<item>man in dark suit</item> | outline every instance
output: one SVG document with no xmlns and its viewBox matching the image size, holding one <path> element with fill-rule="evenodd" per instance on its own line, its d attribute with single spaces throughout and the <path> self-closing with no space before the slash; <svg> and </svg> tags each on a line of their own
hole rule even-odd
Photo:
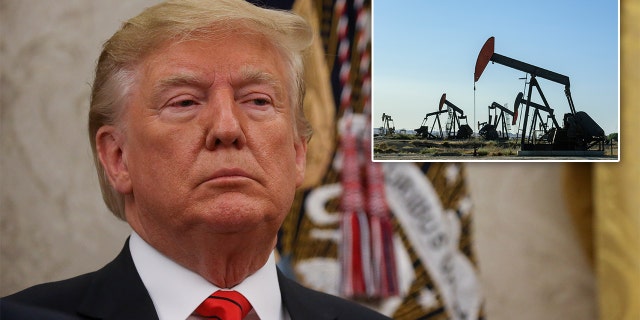
<svg viewBox="0 0 640 320">
<path fill-rule="evenodd" d="M 304 178 L 307 145 L 311 132 L 302 110 L 302 101 L 304 93 L 302 55 L 314 35 L 306 21 L 292 13 L 259 8 L 242 0 L 176 0 L 151 7 L 125 23 L 105 44 L 97 65 L 89 116 L 90 139 L 105 201 L 110 210 L 133 228 L 132 235 L 117 258 L 100 270 L 63 281 L 36 286 L 4 298 L 0 302 L 2 319 L 30 317 L 38 318 L 133 319 L 385 319 L 382 315 L 354 303 L 307 289 L 288 279 L 276 268 L 274 251 L 278 230 L 291 206 L 296 190 Z"/>
</svg>

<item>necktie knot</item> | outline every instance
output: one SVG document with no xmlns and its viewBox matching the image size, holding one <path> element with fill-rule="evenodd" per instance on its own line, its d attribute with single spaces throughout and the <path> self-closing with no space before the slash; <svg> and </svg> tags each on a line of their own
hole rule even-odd
<svg viewBox="0 0 640 320">
<path fill-rule="evenodd" d="M 219 290 L 217 291 L 202 302 L 195 311 L 195 314 L 207 318 L 225 320 L 241 320 L 249 313 L 252 308 L 251 304 L 243 295 L 236 291 Z"/>
</svg>

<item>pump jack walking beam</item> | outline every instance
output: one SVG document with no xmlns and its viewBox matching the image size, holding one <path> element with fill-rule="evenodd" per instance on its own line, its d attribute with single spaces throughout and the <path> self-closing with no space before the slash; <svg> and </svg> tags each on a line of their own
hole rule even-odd
<svg viewBox="0 0 640 320">
<path fill-rule="evenodd" d="M 495 41 L 495 37 L 490 37 L 483 46 L 478 56 L 475 68 L 474 77 L 474 82 L 477 82 L 481 76 L 484 70 L 490 61 L 500 64 L 528 73 L 533 77 L 540 77 L 561 84 L 565 85 L 565 94 L 568 100 L 572 115 L 576 113 L 570 91 L 570 81 L 568 76 L 564 75 L 539 67 L 514 59 L 502 55 L 494 52 Z"/>
<path fill-rule="evenodd" d="M 570 87 L 570 82 L 569 77 L 543 68 L 539 67 L 514 59 L 502 55 L 494 52 L 495 37 L 490 37 L 485 43 L 480 52 L 476 65 L 474 76 L 474 81 L 477 82 L 488 64 L 489 61 L 504 65 L 530 74 L 544 78 L 548 80 L 562 84 L 566 87 Z"/>
<path fill-rule="evenodd" d="M 445 105 L 454 110 L 455 112 L 460 114 L 461 115 L 460 118 L 465 120 L 466 116 L 464 116 L 464 111 L 446 99 L 446 93 L 443 93 L 443 94 L 441 97 L 439 104 L 439 110 L 442 111 L 442 107 Z"/>
<path fill-rule="evenodd" d="M 569 77 L 546 69 L 542 68 L 514 59 L 504 56 L 494 52 L 495 41 L 495 37 L 490 37 L 483 46 L 478 56 L 475 68 L 474 77 L 474 82 L 477 82 L 481 76 L 489 61 L 504 65 L 530 74 L 533 76 L 538 76 L 557 83 L 563 84 L 567 90 L 570 86 L 570 82 Z"/>
</svg>

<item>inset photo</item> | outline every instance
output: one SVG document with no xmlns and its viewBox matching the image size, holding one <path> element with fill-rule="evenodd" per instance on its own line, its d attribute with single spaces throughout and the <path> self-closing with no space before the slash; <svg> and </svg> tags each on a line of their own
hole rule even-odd
<svg viewBox="0 0 640 320">
<path fill-rule="evenodd" d="M 620 103 L 619 2 L 544 1 L 516 3 L 508 1 L 478 1 L 464 0 L 449 2 L 411 0 L 402 1 L 374 0 L 373 4 L 372 43 L 372 156 L 374 161 L 484 161 L 619 162 Z"/>
</svg>

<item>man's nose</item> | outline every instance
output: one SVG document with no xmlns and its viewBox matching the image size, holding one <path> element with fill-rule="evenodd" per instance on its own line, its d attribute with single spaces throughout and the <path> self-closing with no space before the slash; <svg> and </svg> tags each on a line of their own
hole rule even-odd
<svg viewBox="0 0 640 320">
<path fill-rule="evenodd" d="M 241 123 L 242 119 L 241 111 L 238 107 L 235 100 L 233 92 L 229 91 L 221 91 L 214 94 L 209 106 L 209 111 L 207 116 L 210 127 L 205 141 L 207 149 L 212 150 L 224 147 L 231 147 L 240 148 L 245 145 L 246 140 Z"/>
</svg>

